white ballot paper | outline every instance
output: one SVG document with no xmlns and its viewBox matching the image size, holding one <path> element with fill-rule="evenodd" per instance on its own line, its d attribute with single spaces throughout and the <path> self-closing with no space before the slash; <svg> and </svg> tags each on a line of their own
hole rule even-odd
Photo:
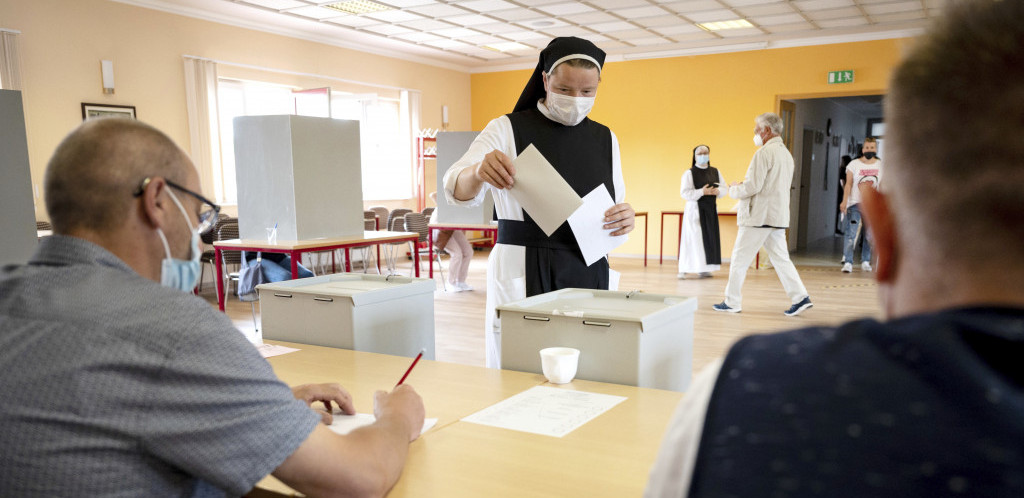
<svg viewBox="0 0 1024 498">
<path fill-rule="evenodd" d="M 462 419 L 466 422 L 555 437 L 563 437 L 593 419 L 625 400 L 626 397 L 585 392 L 544 386 L 536 386 Z"/>
<path fill-rule="evenodd" d="M 260 353 L 265 358 L 280 355 L 297 351 L 299 351 L 299 349 L 287 347 L 279 345 L 267 344 L 260 344 L 256 346 Z"/>
<path fill-rule="evenodd" d="M 584 197 L 582 206 L 569 216 L 568 221 L 577 242 L 587 265 L 591 265 L 627 240 L 627 235 L 612 236 L 609 234 L 615 230 L 604 229 L 604 213 L 615 204 L 604 184 L 601 184 Z"/>
<path fill-rule="evenodd" d="M 358 428 L 369 425 L 375 422 L 376 418 L 373 414 L 359 413 L 352 415 L 346 415 L 336 410 L 334 411 L 332 424 L 328 428 L 339 435 L 345 435 Z M 422 435 L 435 426 L 438 420 L 437 418 L 426 418 L 420 435 Z"/>
<path fill-rule="evenodd" d="M 512 161 L 516 170 L 513 187 L 508 191 L 544 232 L 549 236 L 584 202 L 535 147 L 531 144 Z"/>
</svg>

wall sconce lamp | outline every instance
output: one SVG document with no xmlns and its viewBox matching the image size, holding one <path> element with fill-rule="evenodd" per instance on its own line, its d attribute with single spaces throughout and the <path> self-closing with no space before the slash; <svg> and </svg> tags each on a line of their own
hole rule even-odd
<svg viewBox="0 0 1024 498">
<path fill-rule="evenodd" d="M 112 94 L 115 92 L 114 87 L 114 83 L 113 62 L 110 60 L 101 60 L 101 69 L 103 90 L 105 94 Z"/>
</svg>

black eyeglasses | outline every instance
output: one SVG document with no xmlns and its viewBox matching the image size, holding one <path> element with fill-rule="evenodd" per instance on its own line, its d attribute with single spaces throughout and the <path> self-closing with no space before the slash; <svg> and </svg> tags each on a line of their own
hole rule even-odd
<svg viewBox="0 0 1024 498">
<path fill-rule="evenodd" d="M 213 228 L 221 207 L 199 194 L 169 180 L 165 179 L 165 181 L 168 185 L 197 199 L 202 203 L 202 207 L 198 216 L 199 223 L 197 227 L 197 233 L 204 234 L 208 232 Z M 141 183 L 134 193 L 135 198 L 141 196 L 148 185 L 153 179 L 147 176 Z"/>
</svg>

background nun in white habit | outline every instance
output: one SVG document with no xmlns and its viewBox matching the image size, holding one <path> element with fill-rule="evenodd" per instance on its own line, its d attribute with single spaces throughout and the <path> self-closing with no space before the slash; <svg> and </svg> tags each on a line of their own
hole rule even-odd
<svg viewBox="0 0 1024 498">
<path fill-rule="evenodd" d="M 717 212 L 717 199 L 727 194 L 720 187 L 726 185 L 724 178 L 719 171 L 710 165 L 709 146 L 701 144 L 693 149 L 691 168 L 685 171 L 682 177 L 680 195 L 686 201 L 680 237 L 678 279 L 686 278 L 686 274 L 696 274 L 702 278 L 711 277 L 711 272 L 719 270 L 721 263 L 721 251 L 720 236 Z"/>
<path fill-rule="evenodd" d="M 595 100 L 605 54 L 590 41 L 570 36 L 553 39 L 542 52 L 537 66 L 512 112 L 491 121 L 474 141 L 465 155 L 446 172 L 443 183 L 446 197 L 452 204 L 475 205 L 481 203 L 487 190 L 491 191 L 499 221 L 498 240 L 488 259 L 485 341 L 487 367 L 500 368 L 500 322 L 494 310 L 498 305 L 568 287 L 600 289 L 617 289 L 617 273 L 611 271 L 606 257 L 587 267 L 567 222 L 547 237 L 507 190 L 514 185 L 515 169 L 511 161 L 532 143 L 581 197 L 603 183 L 617 204 L 605 212 L 604 229 L 611 235 L 624 235 L 633 230 L 635 220 L 633 207 L 623 202 L 625 191 L 621 168 L 618 141 L 608 128 L 587 118 Z"/>
</svg>

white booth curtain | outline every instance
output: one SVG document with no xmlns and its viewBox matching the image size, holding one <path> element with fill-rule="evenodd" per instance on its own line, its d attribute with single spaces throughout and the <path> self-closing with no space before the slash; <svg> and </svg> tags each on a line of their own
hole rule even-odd
<svg viewBox="0 0 1024 498">
<path fill-rule="evenodd" d="M 21 61 L 19 47 L 19 32 L 4 29 L 0 28 L 0 88 L 12 90 L 22 90 Z"/>
<path fill-rule="evenodd" d="M 192 160 L 199 170 L 200 182 L 204 195 L 220 200 L 225 199 L 224 179 L 219 176 L 222 168 L 214 168 L 214 161 L 219 161 L 221 156 L 220 151 L 218 106 L 217 93 L 217 64 L 213 61 L 199 58 L 185 57 L 184 62 L 187 111 L 190 134 Z"/>
</svg>

